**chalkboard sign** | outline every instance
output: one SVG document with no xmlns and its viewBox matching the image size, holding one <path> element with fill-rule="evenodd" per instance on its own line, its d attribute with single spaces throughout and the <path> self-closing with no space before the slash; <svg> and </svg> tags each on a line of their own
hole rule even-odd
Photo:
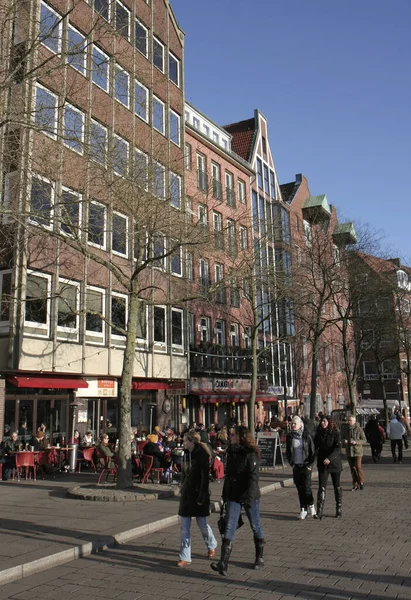
<svg viewBox="0 0 411 600">
<path fill-rule="evenodd" d="M 283 456 L 282 458 L 280 439 L 278 432 L 274 431 L 275 432 L 263 432 L 257 434 L 257 444 L 261 452 L 260 465 L 262 467 L 269 467 L 273 468 L 276 466 L 277 450 L 279 453 L 279 458 L 284 470 Z"/>
</svg>

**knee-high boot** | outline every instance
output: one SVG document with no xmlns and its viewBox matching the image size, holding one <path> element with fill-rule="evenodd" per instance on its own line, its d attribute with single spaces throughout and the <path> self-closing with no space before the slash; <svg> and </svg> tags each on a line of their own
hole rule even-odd
<svg viewBox="0 0 411 600">
<path fill-rule="evenodd" d="M 264 564 L 264 557 L 263 559 L 264 551 L 264 547 L 265 543 L 264 539 L 254 538 L 255 550 L 255 561 L 253 567 L 253 569 L 257 570 L 263 566 Z"/>
<path fill-rule="evenodd" d="M 228 564 L 232 549 L 232 542 L 224 539 L 222 544 L 221 551 L 221 555 L 220 560 L 216 563 L 211 563 L 211 568 L 215 571 L 217 571 L 220 575 L 225 576 L 227 575 Z"/>
<path fill-rule="evenodd" d="M 318 489 L 317 500 L 317 514 L 314 518 L 322 519 L 326 495 L 326 488 L 322 487 Z"/>
<path fill-rule="evenodd" d="M 334 489 L 336 504 L 336 513 L 335 517 L 337 518 L 341 518 L 342 516 L 342 487 L 338 487 Z"/>
</svg>

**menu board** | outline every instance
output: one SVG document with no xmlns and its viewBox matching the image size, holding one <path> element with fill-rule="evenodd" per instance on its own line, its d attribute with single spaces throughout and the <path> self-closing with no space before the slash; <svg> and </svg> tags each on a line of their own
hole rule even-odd
<svg viewBox="0 0 411 600">
<path fill-rule="evenodd" d="M 260 464 L 261 467 L 275 467 L 275 458 L 274 454 L 278 441 L 278 432 L 265 432 L 263 433 L 257 433 L 257 444 L 259 448 L 261 453 Z"/>
</svg>

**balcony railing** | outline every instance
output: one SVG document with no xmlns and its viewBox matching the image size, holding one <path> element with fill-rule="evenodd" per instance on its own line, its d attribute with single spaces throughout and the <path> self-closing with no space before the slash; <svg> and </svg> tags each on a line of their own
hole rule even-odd
<svg viewBox="0 0 411 600">
<path fill-rule="evenodd" d="M 227 205 L 232 208 L 236 208 L 236 196 L 235 192 L 233 188 L 228 188 L 227 186 L 226 191 L 226 195 Z"/>
<path fill-rule="evenodd" d="M 190 349 L 190 373 L 215 373 L 228 375 L 251 374 L 252 366 L 251 351 L 247 349 L 237 348 L 212 344 L 208 344 L 202 343 L 198 347 Z"/>
<path fill-rule="evenodd" d="M 216 179 L 212 178 L 212 191 L 213 197 L 220 201 L 221 201 L 223 196 L 222 189 L 222 185 L 220 181 Z"/>
</svg>

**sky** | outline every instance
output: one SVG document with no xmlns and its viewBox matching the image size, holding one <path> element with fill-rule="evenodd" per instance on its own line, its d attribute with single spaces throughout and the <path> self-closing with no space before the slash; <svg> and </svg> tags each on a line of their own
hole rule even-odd
<svg viewBox="0 0 411 600">
<path fill-rule="evenodd" d="M 368 224 L 378 237 L 383 234 L 382 253 L 400 257 L 407 265 L 411 263 L 411 0 L 172 0 L 172 6 L 180 26 L 185 31 L 185 98 L 219 125 L 252 118 L 257 107 L 269 121 L 269 139 L 280 184 L 293 181 L 298 172 L 307 177 L 312 195 L 326 194 L 329 202 L 337 208 L 340 221 L 352 220 L 361 225 Z"/>
</svg>

